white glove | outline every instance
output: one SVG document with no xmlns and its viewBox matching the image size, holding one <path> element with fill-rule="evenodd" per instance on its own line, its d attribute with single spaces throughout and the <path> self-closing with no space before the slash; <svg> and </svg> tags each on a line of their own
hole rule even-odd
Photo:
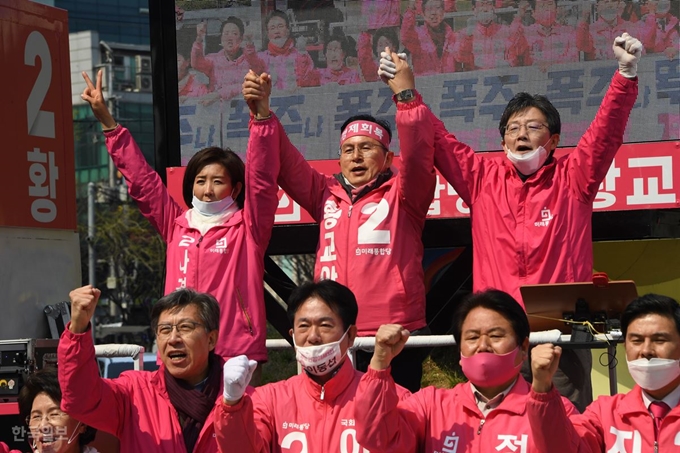
<svg viewBox="0 0 680 453">
<path fill-rule="evenodd" d="M 379 77 L 389 79 L 393 79 L 396 73 L 396 66 L 395 62 L 393 62 L 390 54 L 384 51 L 380 53 L 381 57 L 380 62 L 378 73 Z M 402 60 L 406 60 L 407 57 L 405 53 L 398 53 L 399 58 Z"/>
<path fill-rule="evenodd" d="M 642 47 L 642 43 L 637 39 L 624 32 L 621 36 L 616 37 L 613 44 L 613 50 L 618 61 L 620 74 L 627 78 L 635 78 L 637 74 L 637 63 L 641 55 Z"/>
<path fill-rule="evenodd" d="M 225 400 L 230 401 L 237 401 L 242 398 L 251 379 L 254 371 L 257 366 L 257 362 L 253 360 L 249 360 L 244 354 L 230 359 L 223 365 L 223 374 L 224 386 L 223 395 Z"/>
</svg>

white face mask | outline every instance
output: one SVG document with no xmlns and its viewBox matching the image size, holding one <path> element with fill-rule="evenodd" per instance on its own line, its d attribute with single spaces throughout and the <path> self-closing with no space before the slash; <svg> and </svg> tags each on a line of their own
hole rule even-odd
<svg viewBox="0 0 680 453">
<path fill-rule="evenodd" d="M 631 361 L 627 361 L 628 368 L 632 378 L 642 389 L 652 391 L 660 389 L 667 385 L 680 376 L 680 360 L 656 358 L 648 359 L 643 358 Z"/>
<path fill-rule="evenodd" d="M 662 0 L 657 4 L 657 8 L 656 12 L 658 15 L 662 15 L 667 13 L 670 11 L 671 5 L 670 0 Z"/>
<path fill-rule="evenodd" d="M 601 17 L 607 22 L 612 22 L 617 19 L 618 12 L 616 7 L 606 7 L 598 11 L 600 17 Z"/>
<path fill-rule="evenodd" d="M 192 204 L 195 209 L 201 214 L 205 216 L 214 216 L 222 213 L 234 204 L 234 200 L 231 195 L 228 196 L 221 200 L 210 202 L 205 202 L 200 200 L 194 195 L 192 200 Z"/>
<path fill-rule="evenodd" d="M 495 12 L 493 11 L 482 11 L 477 14 L 477 20 L 483 25 L 487 25 L 494 21 L 495 19 Z"/>
<path fill-rule="evenodd" d="M 340 344 L 347 335 L 348 329 L 338 341 L 315 346 L 308 346 L 304 347 L 295 345 L 296 355 L 296 359 L 307 372 L 316 376 L 323 376 L 334 370 L 340 363 L 344 356 L 341 351 Z"/>
<path fill-rule="evenodd" d="M 511 161 L 517 170 L 523 175 L 528 176 L 533 174 L 541 168 L 547 159 L 548 154 L 544 146 L 540 146 L 534 150 L 522 154 L 513 152 L 506 145 L 505 147 L 507 158 Z"/>
</svg>

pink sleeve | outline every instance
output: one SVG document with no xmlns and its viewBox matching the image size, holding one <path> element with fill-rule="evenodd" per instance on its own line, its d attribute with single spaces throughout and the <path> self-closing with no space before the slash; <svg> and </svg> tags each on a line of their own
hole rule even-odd
<svg viewBox="0 0 680 453">
<path fill-rule="evenodd" d="M 474 35 L 468 35 L 463 28 L 458 34 L 454 52 L 456 61 L 462 65 L 465 71 L 471 71 L 475 69 L 474 64 L 474 55 L 472 51 Z"/>
<path fill-rule="evenodd" d="M 506 59 L 512 67 L 521 66 L 526 66 L 531 61 L 528 43 L 521 27 L 513 27 L 509 29 L 510 33 L 509 33 L 512 38 L 507 48 Z"/>
<path fill-rule="evenodd" d="M 127 183 L 130 196 L 136 201 L 141 212 L 161 235 L 166 243 L 171 235 L 175 219 L 181 215 L 184 211 L 169 194 L 158 173 L 150 167 L 140 149 L 127 129 L 119 125 L 113 131 L 104 133 L 106 140 L 106 146 L 117 169 L 121 172 Z"/>
<path fill-rule="evenodd" d="M 309 69 L 303 64 L 298 72 L 296 69 L 297 81 L 299 87 L 317 87 L 321 85 L 321 73 L 318 69 L 314 68 Z"/>
<path fill-rule="evenodd" d="M 603 410 L 609 413 L 610 418 L 613 407 L 601 407 L 602 396 L 589 405 L 583 414 L 574 414 L 569 416 L 569 419 L 578 436 L 581 440 L 581 444 L 584 445 L 583 451 L 587 453 L 598 453 L 604 451 L 605 447 L 605 428 L 602 424 L 602 417 L 600 413 Z M 603 401 L 613 401 L 610 397 Z M 609 432 L 609 426 L 606 431 Z"/>
<path fill-rule="evenodd" d="M 258 54 L 255 47 L 252 43 L 244 46 L 243 51 L 247 61 L 250 69 L 254 72 L 259 75 L 264 72 L 268 70 L 265 62 Z"/>
<path fill-rule="evenodd" d="M 278 182 L 282 189 L 318 222 L 323 218 L 323 194 L 327 185 L 326 176 L 313 169 L 290 141 L 287 136 L 283 127 L 278 119 L 274 117 L 275 125 L 276 146 L 280 153 L 280 159 L 281 163 Z"/>
<path fill-rule="evenodd" d="M 214 428 L 219 451 L 225 453 L 234 451 L 235 439 L 238 439 L 238 451 L 244 453 L 269 453 L 272 433 L 268 431 L 260 424 L 256 424 L 251 396 L 245 395 L 239 403 L 233 406 L 228 406 L 222 402 L 218 402 L 218 407 L 214 414 Z"/>
<path fill-rule="evenodd" d="M 537 451 L 559 451 L 563 453 L 584 453 L 588 451 L 582 443 L 578 434 L 567 417 L 578 413 L 575 407 L 567 400 L 562 399 L 554 386 L 549 393 L 536 393 L 532 388 L 527 398 L 527 414 L 530 424 L 533 438 Z"/>
<path fill-rule="evenodd" d="M 629 33 L 639 39 L 648 53 L 653 53 L 655 50 L 655 46 L 657 33 L 656 16 L 648 13 L 645 18 L 646 19 L 636 22 L 636 30 L 630 30 Z"/>
<path fill-rule="evenodd" d="M 397 175 L 401 201 L 411 214 L 417 218 L 424 218 L 433 199 L 436 176 L 434 169 L 434 131 L 433 124 L 429 119 L 429 108 L 423 103 L 422 96 L 418 94 L 416 100 L 407 103 L 397 102 L 396 124 L 400 140 L 400 146 L 401 168 Z"/>
<path fill-rule="evenodd" d="M 21 451 L 19 450 L 10 450 L 8 446 L 8 445 L 3 442 L 0 442 L 0 453 L 21 453 Z"/>
<path fill-rule="evenodd" d="M 637 98 L 638 90 L 638 80 L 625 78 L 617 72 L 612 79 L 610 86 L 592 123 L 568 158 L 568 174 L 571 188 L 583 203 L 592 203 L 597 193 L 600 184 L 606 175 L 614 158 L 616 153 L 623 142 L 623 138 L 629 115 Z"/>
<path fill-rule="evenodd" d="M 273 227 L 275 214 L 278 204 L 278 187 L 277 180 L 280 168 L 280 156 L 276 149 L 277 133 L 277 128 L 273 113 L 271 119 L 258 121 L 252 118 L 249 125 L 250 137 L 248 142 L 246 167 L 244 215 L 245 221 L 255 241 L 263 250 L 267 247 Z"/>
<path fill-rule="evenodd" d="M 401 37 L 402 45 L 408 49 L 412 53 L 421 52 L 420 41 L 416 29 L 416 14 L 414 10 L 409 9 L 403 14 L 401 30 Z"/>
<path fill-rule="evenodd" d="M 379 78 L 377 74 L 378 66 L 373 59 L 372 38 L 370 34 L 366 32 L 362 32 L 358 38 L 357 48 L 359 64 L 363 77 L 366 82 L 370 82 L 377 81 Z"/>
<path fill-rule="evenodd" d="M 295 60 L 295 70 L 298 86 L 303 87 L 319 86 L 320 84 L 319 72 L 315 68 L 312 60 L 308 53 L 299 52 Z"/>
<path fill-rule="evenodd" d="M 194 69 L 203 73 L 212 79 L 213 64 L 210 60 L 205 58 L 203 47 L 203 43 L 195 41 L 192 47 L 191 52 L 191 65 Z"/>
<path fill-rule="evenodd" d="M 452 134 L 447 131 L 444 124 L 430 111 L 429 115 L 435 131 L 435 152 L 434 156 L 435 166 L 468 206 L 472 206 L 479 192 L 484 174 L 484 160 L 479 156 L 467 145 L 461 142 Z"/>
<path fill-rule="evenodd" d="M 81 334 L 75 334 L 70 331 L 67 326 L 60 339 L 58 347 L 58 375 L 60 387 L 62 392 L 61 409 L 77 420 L 85 420 L 88 425 L 117 436 L 121 433 L 123 425 L 129 421 L 125 419 L 126 408 L 130 403 L 129 392 L 124 384 L 128 381 L 124 373 L 121 377 L 114 379 L 102 379 L 99 375 L 99 371 L 95 357 L 95 352 L 90 325 L 87 331 Z"/>
<path fill-rule="evenodd" d="M 590 34 L 589 26 L 588 22 L 581 20 L 578 24 L 576 32 L 576 41 L 578 50 L 584 52 L 588 58 L 591 58 L 595 51 L 593 42 L 592 37 Z"/>
<path fill-rule="evenodd" d="M 390 369 L 379 371 L 370 368 L 362 377 L 356 392 L 355 415 L 357 419 L 357 439 L 360 445 L 371 451 L 388 451 L 392 453 L 412 453 L 418 450 L 418 435 L 422 438 L 427 424 L 426 415 L 416 410 L 417 404 L 413 404 L 422 391 L 400 401 L 394 381 L 390 374 Z M 418 434 L 417 429 L 423 431 Z"/>
</svg>

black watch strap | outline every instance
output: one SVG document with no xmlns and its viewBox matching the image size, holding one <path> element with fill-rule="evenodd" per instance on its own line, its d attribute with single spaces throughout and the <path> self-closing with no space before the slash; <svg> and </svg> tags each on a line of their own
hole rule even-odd
<svg viewBox="0 0 680 453">
<path fill-rule="evenodd" d="M 415 90 L 411 89 L 406 89 L 396 94 L 396 100 L 400 102 L 407 102 L 415 98 L 416 94 Z"/>
</svg>

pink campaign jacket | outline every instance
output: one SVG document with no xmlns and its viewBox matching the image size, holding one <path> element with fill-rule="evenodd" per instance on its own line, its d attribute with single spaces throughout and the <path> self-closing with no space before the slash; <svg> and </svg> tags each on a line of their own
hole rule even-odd
<svg viewBox="0 0 680 453">
<path fill-rule="evenodd" d="M 445 39 L 441 58 L 438 56 L 437 49 L 435 44 L 428 31 L 428 25 L 416 26 L 416 15 L 414 10 L 409 9 L 404 13 L 401 31 L 401 37 L 402 43 L 411 53 L 413 61 L 413 70 L 416 75 L 422 75 L 448 73 L 452 73 L 456 71 L 455 47 L 457 38 L 455 33 L 448 24 L 445 24 Z"/>
<path fill-rule="evenodd" d="M 373 49 L 373 37 L 370 33 L 363 31 L 358 35 L 357 50 L 359 64 L 364 81 L 371 82 L 379 80 L 377 72 L 379 67 L 379 59 L 374 56 Z M 362 1 L 362 5 L 366 4 Z"/>
<path fill-rule="evenodd" d="M 579 142 L 575 150 L 543 167 L 523 182 L 512 164 L 506 159 L 485 159 L 447 132 L 442 122 L 431 113 L 428 122 L 436 122 L 435 165 L 471 209 L 471 219 L 473 246 L 473 291 L 495 288 L 509 293 L 521 303 L 520 286 L 543 283 L 583 282 L 592 280 L 593 259 L 592 252 L 592 203 L 617 151 L 622 143 L 627 120 L 637 96 L 638 79 L 627 79 L 616 72 L 594 120 Z"/>
<path fill-rule="evenodd" d="M 214 412 L 217 440 L 221 452 L 228 453 L 234 451 L 235 441 L 239 444 L 238 453 L 287 453 L 291 452 L 330 453 L 361 452 L 356 436 L 357 424 L 354 407 L 358 404 L 355 394 L 363 373 L 355 370 L 349 360 L 345 360 L 335 376 L 323 386 L 316 383 L 304 372 L 287 380 L 273 383 L 254 389 L 251 395 L 246 395 L 235 407 L 221 403 L 218 410 Z M 404 398 L 411 394 L 405 389 L 398 387 L 399 398 Z M 378 449 L 370 453 L 379 453 Z"/>
<path fill-rule="evenodd" d="M 524 28 L 524 34 L 529 47 L 530 58 L 524 65 L 554 64 L 579 61 L 579 51 L 575 44 L 570 37 L 574 36 L 575 31 L 574 27 L 567 26 L 556 23 L 547 29 L 537 22 Z"/>
<path fill-rule="evenodd" d="M 536 437 L 537 446 L 541 447 L 543 451 L 555 451 L 559 448 L 560 453 L 597 453 L 601 452 L 628 453 L 668 453 L 680 451 L 680 405 L 674 408 L 662 419 L 658 437 L 655 438 L 654 420 L 645 406 L 643 401 L 640 387 L 636 385 L 629 393 L 610 396 L 601 396 L 587 407 L 583 414 L 574 414 L 567 416 L 561 408 L 557 399 L 546 399 L 542 402 L 536 401 L 529 405 L 528 414 L 532 424 L 539 426 L 547 411 L 552 415 L 552 428 L 550 432 Z M 571 441 L 561 441 L 566 435 Z"/>
<path fill-rule="evenodd" d="M 185 210 L 172 199 L 157 173 L 149 166 L 139 148 L 126 128 L 119 126 L 114 131 L 106 133 L 106 143 L 115 164 L 127 181 L 130 195 L 137 203 L 140 210 L 161 235 L 167 246 L 165 295 L 183 286 L 211 294 L 219 301 L 221 311 L 219 337 L 215 352 L 225 359 L 242 354 L 258 361 L 266 361 L 266 317 L 263 292 L 264 254 L 270 238 L 276 209 L 278 204 L 276 179 L 279 169 L 278 157 L 259 144 L 260 134 L 249 140 L 244 209 L 237 211 L 225 224 L 212 227 L 203 237 L 198 230 L 189 227 Z M 251 130 L 265 129 L 267 121 L 251 123 Z"/>
<path fill-rule="evenodd" d="M 269 50 L 265 50 L 258 53 L 258 57 L 264 62 L 265 70 L 269 72 L 272 77 L 273 87 L 278 90 L 285 90 L 289 91 L 293 90 L 299 86 L 314 86 L 312 81 L 310 81 L 314 67 L 313 61 L 308 53 L 300 53 L 292 44 L 290 39 L 287 48 L 284 53 L 277 55 L 273 53 Z"/>
<path fill-rule="evenodd" d="M 656 17 L 654 22 L 646 20 L 640 28 L 641 33 L 644 29 L 645 34 L 643 36 L 648 37 L 647 42 L 643 41 L 648 52 L 653 53 L 660 53 L 669 48 L 674 48 L 676 57 L 680 51 L 680 27 L 678 19 L 669 12 L 661 17 Z"/>
<path fill-rule="evenodd" d="M 207 75 L 210 81 L 209 88 L 211 92 L 215 91 L 219 92 L 221 99 L 228 100 L 240 94 L 244 77 L 250 68 L 259 75 L 265 71 L 265 64 L 263 60 L 259 58 L 253 45 L 244 46 L 242 53 L 239 57 L 234 60 L 229 60 L 226 56 L 224 51 L 205 55 L 203 49 L 203 43 L 199 42 L 194 42 L 191 52 L 191 66 L 195 69 Z"/>
<path fill-rule="evenodd" d="M 376 371 L 370 367 L 359 383 L 356 399 L 357 434 L 360 444 L 370 451 L 388 451 L 392 453 L 434 452 L 459 453 L 547 453 L 536 447 L 527 415 L 527 407 L 531 390 L 530 385 L 519 375 L 515 384 L 497 408 L 484 417 L 477 405 L 469 383 L 458 384 L 452 389 L 425 388 L 400 402 L 397 397 L 394 382 L 388 370 Z M 551 430 L 553 413 L 546 413 L 540 428 Z M 561 398 L 568 413 L 572 414 L 578 412 L 566 398 Z M 564 412 L 563 407 L 555 406 L 554 413 Z M 565 435 L 561 442 L 571 441 Z"/>
<path fill-rule="evenodd" d="M 164 365 L 154 372 L 130 371 L 122 373 L 118 379 L 100 379 L 90 327 L 83 334 L 73 334 L 67 328 L 61 336 L 58 349 L 58 366 L 59 381 L 62 393 L 61 409 L 73 417 L 95 428 L 112 434 L 120 439 L 120 452 L 169 453 L 187 453 L 177 412 L 171 403 L 165 386 Z M 214 409 L 206 420 L 192 453 L 213 453 L 218 451 L 213 425 Z"/>
<path fill-rule="evenodd" d="M 612 44 L 615 38 L 625 32 L 639 39 L 646 48 L 649 48 L 653 43 L 654 36 L 653 31 L 655 19 L 651 14 L 645 19 L 634 23 L 618 17 L 615 25 L 611 26 L 601 18 L 590 24 L 581 20 L 577 27 L 577 45 L 580 51 L 584 52 L 587 60 L 605 60 L 610 59 L 613 53 Z"/>
<path fill-rule="evenodd" d="M 516 24 L 504 25 L 493 22 L 487 26 L 477 23 L 473 35 L 468 35 L 465 29 L 459 32 L 458 42 L 456 46 L 456 58 L 458 62 L 463 64 L 466 71 L 497 68 L 512 66 L 512 67 L 528 65 L 530 61 L 530 50 L 522 28 Z"/>
<path fill-rule="evenodd" d="M 435 178 L 432 153 L 434 134 L 432 123 L 425 120 L 425 115 L 429 112 L 419 95 L 417 100 L 407 103 L 398 103 L 396 120 L 400 139 L 401 167 L 398 173 L 354 202 L 335 177 L 322 174 L 313 169 L 288 139 L 279 122 L 269 131 L 273 140 L 269 146 L 281 152 L 281 168 L 279 180 L 281 187 L 319 223 L 320 228 L 315 275 L 315 279 L 332 279 L 349 287 L 356 296 L 359 307 L 357 326 L 360 336 L 374 335 L 381 324 L 398 322 L 411 331 L 425 327 L 425 293 L 422 264 L 423 248 L 421 237 L 428 208 L 433 197 Z"/>
</svg>

